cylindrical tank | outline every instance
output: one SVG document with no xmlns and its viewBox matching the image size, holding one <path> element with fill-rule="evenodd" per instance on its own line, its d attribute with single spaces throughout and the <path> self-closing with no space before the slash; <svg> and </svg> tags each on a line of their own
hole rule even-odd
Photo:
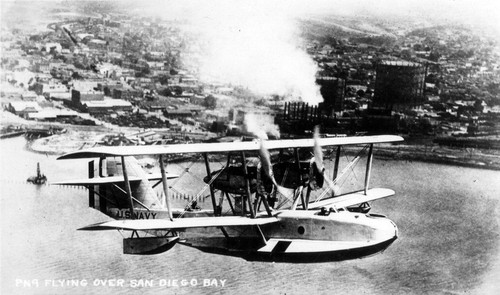
<svg viewBox="0 0 500 295">
<path fill-rule="evenodd" d="M 376 78 L 374 100 L 374 106 L 389 109 L 402 109 L 412 107 L 424 103 L 424 89 L 425 83 L 426 67 L 421 64 L 407 61 L 383 61 L 377 64 L 376 71 Z"/>
</svg>

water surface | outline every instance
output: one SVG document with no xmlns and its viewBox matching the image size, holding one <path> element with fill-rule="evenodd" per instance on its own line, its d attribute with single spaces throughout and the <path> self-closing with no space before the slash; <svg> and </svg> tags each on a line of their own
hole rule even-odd
<svg viewBox="0 0 500 295">
<path fill-rule="evenodd" d="M 225 293 L 294 294 L 312 293 L 397 294 L 459 293 L 480 294 L 500 294 L 500 286 L 497 279 L 500 275 L 500 230 L 499 226 L 500 172 L 415 162 L 375 160 L 371 185 L 393 188 L 397 193 L 395 197 L 380 200 L 372 204 L 373 212 L 383 213 L 397 223 L 401 237 L 383 253 L 362 259 L 331 263 L 303 264 L 248 262 L 240 258 L 212 255 L 179 244 L 164 254 L 149 256 L 122 255 L 122 236 L 115 231 L 103 232 L 83 232 L 75 229 L 109 219 L 87 206 L 87 192 L 83 188 L 29 185 L 24 180 L 35 173 L 36 163 L 40 162 L 43 171 L 50 181 L 85 176 L 86 161 L 55 161 L 55 156 L 26 151 L 24 138 L 13 138 L 0 141 L 1 235 L 1 294 L 86 294 L 91 293 L 154 294 L 158 293 L 197 294 Z M 59 286 L 69 279 L 88 282 L 86 286 Z M 110 279 L 124 280 L 123 286 L 101 286 L 110 283 Z M 141 280 L 152 282 L 153 286 L 135 287 Z M 176 205 L 183 206 L 186 201 L 176 199 Z M 212 283 L 217 282 L 218 286 L 204 286 L 203 282 Z M 188 285 L 181 286 L 182 279 Z"/>
</svg>

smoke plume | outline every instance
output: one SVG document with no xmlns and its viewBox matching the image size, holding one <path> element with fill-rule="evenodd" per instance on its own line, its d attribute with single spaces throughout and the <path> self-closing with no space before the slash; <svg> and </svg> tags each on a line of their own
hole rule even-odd
<svg viewBox="0 0 500 295">
<path fill-rule="evenodd" d="M 268 139 L 268 135 L 271 135 L 277 138 L 281 137 L 280 136 L 279 127 L 274 124 L 274 120 L 271 116 L 264 114 L 260 114 L 250 113 L 245 115 L 244 121 L 244 125 L 247 132 L 251 133 L 261 139 Z"/>
<path fill-rule="evenodd" d="M 274 94 L 297 97 L 305 101 L 315 104 L 322 100 L 315 82 L 316 66 L 312 59 L 296 43 L 296 36 L 292 20 L 274 10 L 268 12 L 267 7 L 259 6 L 250 6 L 243 9 L 229 4 L 218 9 L 210 10 L 210 18 L 202 18 L 203 23 L 200 27 L 205 28 L 204 35 L 207 39 L 208 49 L 200 67 L 200 74 L 203 79 L 214 79 L 244 86 L 261 95 Z"/>
<path fill-rule="evenodd" d="M 211 1 L 189 1 L 185 3 L 175 2 L 165 12 L 164 17 L 182 14 L 187 24 L 184 29 L 189 30 L 192 36 L 196 36 L 194 41 L 200 44 L 200 53 L 197 58 L 199 74 L 202 81 L 214 81 L 242 86 L 259 95 L 274 95 L 290 96 L 315 105 L 322 100 L 318 87 L 315 82 L 315 77 L 317 70 L 317 65 L 305 51 L 303 45 L 298 40 L 298 29 L 292 14 L 287 8 L 287 2 L 265 1 L 245 1 L 213 0 Z M 156 9 L 163 7 L 167 8 L 165 4 L 159 4 Z"/>
</svg>

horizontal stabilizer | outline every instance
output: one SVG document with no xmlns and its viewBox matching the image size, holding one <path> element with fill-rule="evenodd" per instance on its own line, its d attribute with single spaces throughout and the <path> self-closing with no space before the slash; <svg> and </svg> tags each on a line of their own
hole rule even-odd
<svg viewBox="0 0 500 295">
<path fill-rule="evenodd" d="M 363 191 L 346 194 L 341 196 L 328 199 L 316 202 L 313 202 L 309 204 L 308 208 L 311 209 L 326 207 L 344 208 L 387 197 L 394 195 L 395 193 L 393 190 L 384 188 L 374 188 L 367 190 L 366 196 Z"/>
<path fill-rule="evenodd" d="M 111 230 L 116 229 L 145 231 L 146 230 L 161 230 L 180 229 L 191 228 L 214 227 L 218 227 L 245 226 L 260 225 L 277 222 L 279 220 L 275 217 L 250 218 L 241 216 L 231 216 L 227 217 L 208 217 L 186 218 L 179 218 L 172 221 L 167 219 L 116 220 L 90 225 L 80 229 L 81 230 Z"/>
<path fill-rule="evenodd" d="M 81 150 L 60 156 L 58 159 L 67 159 L 90 158 L 103 157 L 126 156 L 151 155 L 168 154 L 201 153 L 229 152 L 236 151 L 258 151 L 260 148 L 260 141 L 249 141 L 247 142 L 200 143 L 188 144 L 134 146 L 98 147 L 86 150 Z M 387 143 L 403 141 L 403 137 L 392 135 L 377 135 L 373 136 L 361 136 L 347 137 L 321 138 L 317 139 L 318 146 L 328 146 L 351 145 L 378 143 Z M 274 140 L 266 141 L 266 149 L 271 150 L 275 149 L 294 148 L 301 148 L 314 147 L 315 143 L 314 139 L 287 139 L 285 140 Z"/>
<path fill-rule="evenodd" d="M 89 185 L 99 185 L 103 184 L 124 183 L 124 176 L 111 176 L 109 177 L 102 177 L 92 178 L 80 179 L 68 180 L 50 183 L 53 185 L 80 185 L 84 186 Z M 161 174 L 156 173 L 154 174 L 147 174 L 148 180 L 162 180 Z M 141 178 L 134 176 L 129 176 L 129 182 L 133 183 L 134 182 L 138 182 L 142 180 Z M 167 173 L 167 179 L 171 179 L 178 178 L 178 175 L 172 174 Z"/>
</svg>

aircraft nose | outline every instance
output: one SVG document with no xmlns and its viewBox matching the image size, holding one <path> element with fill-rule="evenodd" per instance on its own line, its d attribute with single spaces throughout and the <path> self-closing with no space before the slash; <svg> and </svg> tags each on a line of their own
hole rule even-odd
<svg viewBox="0 0 500 295">
<path fill-rule="evenodd" d="M 399 235 L 399 231 L 397 225 L 391 220 L 389 220 L 392 225 L 393 225 L 394 229 L 394 237 L 396 237 L 396 239 Z"/>
<path fill-rule="evenodd" d="M 377 235 L 376 233 L 377 240 L 389 240 L 397 238 L 399 233 L 397 225 L 391 220 L 385 217 L 383 218 L 377 218 L 377 222 L 372 223 L 374 226 L 376 223 L 376 229 Z"/>
<path fill-rule="evenodd" d="M 386 217 L 385 222 L 384 231 L 388 237 L 395 238 L 397 238 L 399 233 L 397 225 L 391 220 L 387 218 Z"/>
</svg>

